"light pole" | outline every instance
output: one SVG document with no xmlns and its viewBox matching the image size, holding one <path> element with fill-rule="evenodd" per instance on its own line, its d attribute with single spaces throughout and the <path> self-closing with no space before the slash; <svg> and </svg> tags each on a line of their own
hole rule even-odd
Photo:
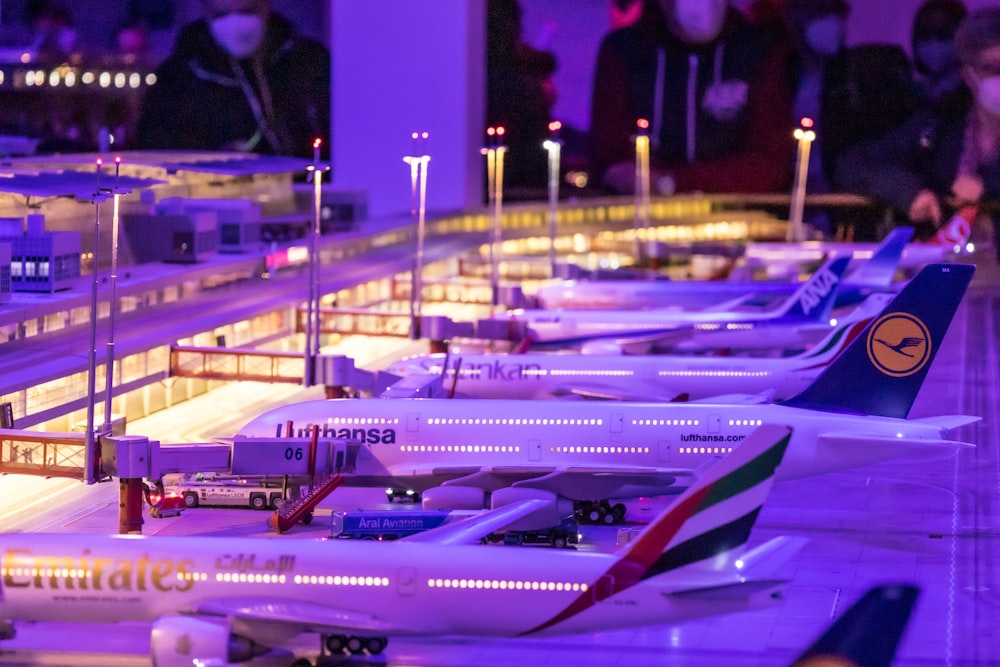
<svg viewBox="0 0 1000 667">
<path fill-rule="evenodd" d="M 304 386 L 311 387 L 316 383 L 315 366 L 319 352 L 320 324 L 320 302 L 321 298 L 319 252 L 319 240 L 321 232 L 322 173 L 331 169 L 329 164 L 321 164 L 320 159 L 321 139 L 317 138 L 313 144 L 313 163 L 306 168 L 313 182 L 313 222 L 309 248 L 308 292 L 307 307 Z"/>
<path fill-rule="evenodd" d="M 424 265 L 426 198 L 428 164 L 431 158 L 426 152 L 426 143 L 429 137 L 428 131 L 420 133 L 414 132 L 410 135 L 413 140 L 413 154 L 402 158 L 410 167 L 412 207 L 411 211 L 416 218 L 417 226 L 417 249 L 411 274 L 410 303 L 409 301 L 411 323 L 410 334 L 411 341 L 422 337 L 420 319 L 422 315 L 422 276 Z"/>
</svg>

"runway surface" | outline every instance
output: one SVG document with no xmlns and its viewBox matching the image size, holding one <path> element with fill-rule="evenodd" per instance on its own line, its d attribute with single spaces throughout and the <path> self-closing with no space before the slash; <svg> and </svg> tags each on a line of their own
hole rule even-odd
<svg viewBox="0 0 1000 667">
<path fill-rule="evenodd" d="M 1000 405 L 1000 325 L 997 314 L 1000 273 L 987 255 L 945 340 L 911 415 L 974 414 L 984 420 L 961 430 L 958 438 L 977 446 L 963 448 L 956 456 L 934 461 L 886 463 L 864 469 L 778 484 L 765 506 L 752 539 L 756 544 L 777 535 L 805 536 L 810 541 L 784 572 L 791 578 L 785 603 L 777 609 L 670 625 L 552 639 L 483 640 L 393 639 L 382 657 L 344 663 L 434 667 L 469 665 L 500 667 L 615 665 L 634 667 L 785 666 L 871 585 L 890 582 L 914 583 L 922 587 L 916 610 L 894 663 L 903 667 L 1000 665 L 1000 581 L 996 567 L 1000 551 L 997 504 L 1000 493 L 1000 452 L 997 428 Z M 89 487 L 62 480 L 10 477 L 0 478 L 0 524 L 7 530 L 85 532 L 112 532 L 117 526 L 117 485 Z M 81 627 L 47 624 L 22 627 L 18 638 L 0 645 L 0 663 L 7 665 L 148 665 L 148 626 Z M 317 397 L 316 391 L 245 384 L 227 388 L 131 424 L 129 431 L 165 441 L 196 441 L 231 432 L 256 412 L 281 402 Z M 146 520 L 145 534 L 248 534 L 288 540 L 325 536 L 329 526 L 321 519 L 281 537 L 268 534 L 262 514 L 247 510 L 198 509 L 172 519 Z M 321 507 L 327 509 L 385 502 L 380 491 L 337 490 Z M 615 533 L 613 528 L 584 527 L 584 549 L 613 549 Z M 645 521 L 667 501 L 656 499 L 630 502 L 628 520 Z M 314 638 L 304 636 L 295 650 L 314 654 L 319 646 Z M 78 651 L 52 652 L 55 638 Z M 266 658 L 251 664 L 289 664 L 288 658 Z M 216 415 L 234 405 L 228 422 L 219 423 Z"/>
</svg>

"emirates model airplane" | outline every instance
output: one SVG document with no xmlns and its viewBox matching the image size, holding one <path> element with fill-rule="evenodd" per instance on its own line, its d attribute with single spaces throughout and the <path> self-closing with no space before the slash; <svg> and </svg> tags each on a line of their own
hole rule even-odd
<svg viewBox="0 0 1000 667">
<path fill-rule="evenodd" d="M 426 508 L 476 509 L 501 506 L 526 498 L 547 498 L 555 509 L 550 525 L 557 523 L 566 500 L 597 504 L 582 510 L 593 520 L 611 523 L 622 517 L 624 506 L 611 507 L 608 500 L 666 493 L 679 479 L 689 481 L 764 423 L 791 424 L 795 431 L 779 478 L 792 478 L 851 468 L 901 456 L 939 456 L 953 453 L 959 443 L 949 438 L 950 430 L 978 421 L 979 417 L 951 416 L 906 418 L 976 267 L 944 264 L 926 266 L 866 329 L 803 391 L 781 404 L 582 402 L 578 401 L 405 399 L 340 399 L 311 401 L 283 406 L 256 417 L 239 431 L 236 437 L 308 437 L 315 424 L 325 438 L 342 438 L 361 443 L 355 469 L 347 482 L 359 485 L 403 487 L 422 493 Z"/>
<path fill-rule="evenodd" d="M 433 354 L 412 356 L 393 363 L 385 371 L 397 377 L 440 376 L 446 391 L 455 396 L 475 398 L 592 398 L 617 400 L 676 401 L 708 399 L 738 392 L 754 402 L 781 401 L 791 397 L 809 385 L 832 360 L 857 336 L 891 299 L 889 294 L 876 294 L 871 296 L 847 318 L 831 329 L 829 335 L 809 350 L 790 357 L 762 357 L 651 355 L 588 355 L 573 353 L 477 354 Z"/>
<path fill-rule="evenodd" d="M 595 280 L 591 281 L 569 281 L 542 286 L 533 295 L 539 307 L 547 310 L 566 309 L 628 310 L 672 307 L 703 308 L 738 299 L 751 300 L 785 298 L 791 295 L 800 287 L 799 283 L 784 281 L 740 281 Z M 903 251 L 913 232 L 913 227 L 900 227 L 895 229 L 867 256 L 861 258 L 858 267 L 846 276 L 837 290 L 834 308 L 857 304 L 871 293 L 896 291 L 892 285 Z M 842 247 L 840 254 L 847 255 L 851 250 Z"/>
<path fill-rule="evenodd" d="M 510 310 L 480 324 L 481 332 L 485 323 L 492 323 L 506 338 L 510 331 L 524 330 L 522 335 L 534 346 L 561 347 L 579 346 L 586 352 L 610 343 L 618 348 L 625 346 L 649 346 L 682 340 L 690 336 L 692 330 L 738 330 L 747 338 L 760 339 L 760 328 L 777 325 L 800 324 L 818 324 L 827 326 L 839 283 L 849 261 L 849 257 L 836 257 L 829 260 L 778 307 L 772 310 L 728 310 L 723 307 L 699 311 L 659 309 L 643 310 L 597 310 L 557 311 L 526 309 Z"/>
<path fill-rule="evenodd" d="M 415 635 L 526 637 L 578 633 L 672 622 L 775 605 L 781 600 L 784 581 L 779 568 L 803 546 L 804 540 L 778 537 L 746 552 L 750 531 L 766 498 L 789 440 L 788 427 L 767 426 L 758 428 L 744 443 L 682 495 L 633 541 L 614 554 L 434 544 L 434 530 L 420 534 L 421 542 L 315 541 L 248 538 L 111 536 L 21 533 L 0 535 L 1 617 L 12 621 L 5 629 L 16 630 L 16 621 L 101 622 L 152 621 L 151 652 L 155 667 L 242 663 L 303 633 L 320 633 L 327 651 L 381 654 L 390 636 Z M 311 665 L 302 657 L 294 665 Z"/>
</svg>

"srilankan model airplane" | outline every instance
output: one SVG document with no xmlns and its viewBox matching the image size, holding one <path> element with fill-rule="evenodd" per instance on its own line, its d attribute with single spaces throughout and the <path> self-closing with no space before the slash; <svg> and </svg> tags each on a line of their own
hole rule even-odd
<svg viewBox="0 0 1000 667">
<path fill-rule="evenodd" d="M 241 429 L 236 437 L 307 437 L 315 424 L 325 438 L 349 438 L 361 443 L 356 469 L 347 484 L 409 488 L 422 493 L 425 508 L 477 509 L 502 506 L 528 497 L 549 499 L 555 508 L 550 525 L 557 524 L 567 500 L 586 504 L 575 507 L 591 519 L 613 524 L 624 514 L 624 505 L 610 506 L 608 499 L 664 494 L 679 480 L 687 480 L 730 450 L 757 426 L 768 423 L 791 424 L 795 430 L 789 452 L 778 475 L 792 478 L 851 468 L 901 456 L 936 456 L 953 453 L 960 443 L 948 438 L 950 430 L 978 421 L 978 417 L 948 416 L 907 419 L 908 413 L 976 267 L 969 265 L 926 266 L 872 323 L 805 390 L 781 404 L 638 403 L 516 400 L 380 399 L 341 399 L 310 401 L 283 406 L 256 417 Z M 920 339 L 912 345 L 899 345 L 905 339 Z"/>
<path fill-rule="evenodd" d="M 733 453 L 679 497 L 633 541 L 615 553 L 583 553 L 434 544 L 429 530 L 417 542 L 316 541 L 217 537 L 160 537 L 14 533 L 0 534 L 0 571 L 3 581 L 0 615 L 15 632 L 17 621 L 94 622 L 152 622 L 151 653 L 156 667 L 244 662 L 303 633 L 319 633 L 327 651 L 380 654 L 391 636 L 421 635 L 524 637 L 560 635 L 666 623 L 772 606 L 780 602 L 786 578 L 779 575 L 781 566 L 805 545 L 802 539 L 776 537 L 747 552 L 749 536 L 789 442 L 789 427 L 767 426 L 758 428 Z M 312 664 L 302 657 L 295 664 Z"/>
<path fill-rule="evenodd" d="M 741 299 L 765 299 L 787 298 L 802 286 L 798 282 L 778 281 L 739 281 L 594 280 L 590 281 L 568 281 L 539 287 L 533 295 L 538 307 L 547 310 L 565 309 L 572 310 L 632 310 L 673 307 L 701 309 Z M 902 252 L 913 233 L 913 227 L 900 227 L 893 230 L 873 252 L 842 280 L 836 294 L 834 309 L 856 304 L 870 294 L 882 292 L 896 292 L 893 282 Z"/>
<path fill-rule="evenodd" d="M 497 399 L 584 398 L 619 400 L 671 401 L 702 400 L 738 392 L 757 402 L 785 400 L 805 388 L 860 332 L 892 297 L 886 294 L 873 295 L 810 350 L 788 357 L 760 357 L 653 355 L 604 355 L 565 353 L 483 354 L 433 354 L 408 357 L 391 364 L 385 372 L 398 377 L 439 376 L 446 391 L 460 397 Z"/>
</svg>

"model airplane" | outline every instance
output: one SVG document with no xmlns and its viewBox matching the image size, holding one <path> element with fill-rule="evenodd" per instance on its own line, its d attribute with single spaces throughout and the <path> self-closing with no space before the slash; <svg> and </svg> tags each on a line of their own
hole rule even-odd
<svg viewBox="0 0 1000 667">
<path fill-rule="evenodd" d="M 759 337 L 758 327 L 779 324 L 827 323 L 842 275 L 849 261 L 848 257 L 835 257 L 828 261 L 776 309 L 765 311 L 733 311 L 718 309 L 699 311 L 681 311 L 661 309 L 637 311 L 604 310 L 555 311 L 522 309 L 512 310 L 480 323 L 480 332 L 491 322 L 507 337 L 509 331 L 523 330 L 532 347 L 554 347 L 585 346 L 610 340 L 615 345 L 651 345 L 685 339 L 693 329 L 708 330 L 722 329 L 749 332 L 755 338 Z"/>
<path fill-rule="evenodd" d="M 879 294 L 870 296 L 863 311 L 860 306 L 851 316 L 832 328 L 826 338 L 809 350 L 791 357 L 720 357 L 664 355 L 586 355 L 571 353 L 478 354 L 434 354 L 409 357 L 391 364 L 385 371 L 393 376 L 440 375 L 444 389 L 460 397 L 500 399 L 591 398 L 618 400 L 674 401 L 699 400 L 735 393 L 763 396 L 757 402 L 785 400 L 805 388 L 865 327 L 890 300 L 890 295 Z"/>
<path fill-rule="evenodd" d="M 870 589 L 856 602 L 793 663 L 792 667 L 827 667 L 856 665 L 860 667 L 891 667 L 898 646 L 907 625 L 920 590 L 913 585 L 882 585 Z"/>
<path fill-rule="evenodd" d="M 778 537 L 746 552 L 749 536 L 789 441 L 788 427 L 767 426 L 757 429 L 738 449 L 682 495 L 627 546 L 614 554 L 427 544 L 433 531 L 420 534 L 422 543 L 355 541 L 294 541 L 249 538 L 109 536 L 25 533 L 0 535 L 0 572 L 3 578 L 0 618 L 17 621 L 97 622 L 104 623 L 152 621 L 151 654 L 156 667 L 242 662 L 305 633 L 319 633 L 327 651 L 381 654 L 390 636 L 427 635 L 525 637 L 579 633 L 673 622 L 776 605 L 781 600 L 784 580 L 778 569 L 803 546 L 804 540 Z"/>
<path fill-rule="evenodd" d="M 978 421 L 979 417 L 949 416 L 906 419 L 910 409 L 976 267 L 970 265 L 931 265 L 922 270 L 893 300 L 882 314 L 833 361 L 810 386 L 781 405 L 418 399 L 341 399 L 312 401 L 284 406 L 258 416 L 241 429 L 237 437 L 307 437 L 315 424 L 326 438 L 350 438 L 363 444 L 350 484 L 405 487 L 422 493 L 425 508 L 480 509 L 489 501 L 494 508 L 529 497 L 549 499 L 554 507 L 550 525 L 557 523 L 567 500 L 597 504 L 590 519 L 612 523 L 625 512 L 621 504 L 612 509 L 607 499 L 663 494 L 728 452 L 757 426 L 768 423 L 792 424 L 796 431 L 779 475 L 787 479 L 861 466 L 900 456 L 938 456 L 953 453 L 959 443 L 947 437 L 950 430 Z M 914 356 L 903 356 L 873 341 L 878 338 L 895 341 L 905 337 L 920 337 L 924 342 L 907 350 Z"/>
<path fill-rule="evenodd" d="M 676 307 L 701 309 L 743 298 L 756 300 L 786 298 L 802 286 L 798 282 L 778 281 L 733 281 L 605 280 L 570 281 L 538 287 L 534 295 L 538 307 L 549 310 L 563 309 L 576 310 L 633 310 Z M 894 292 L 893 281 L 902 253 L 913 232 L 913 227 L 899 227 L 892 231 L 875 250 L 844 278 L 837 291 L 834 309 L 857 304 L 870 294 L 889 291 Z"/>
</svg>

